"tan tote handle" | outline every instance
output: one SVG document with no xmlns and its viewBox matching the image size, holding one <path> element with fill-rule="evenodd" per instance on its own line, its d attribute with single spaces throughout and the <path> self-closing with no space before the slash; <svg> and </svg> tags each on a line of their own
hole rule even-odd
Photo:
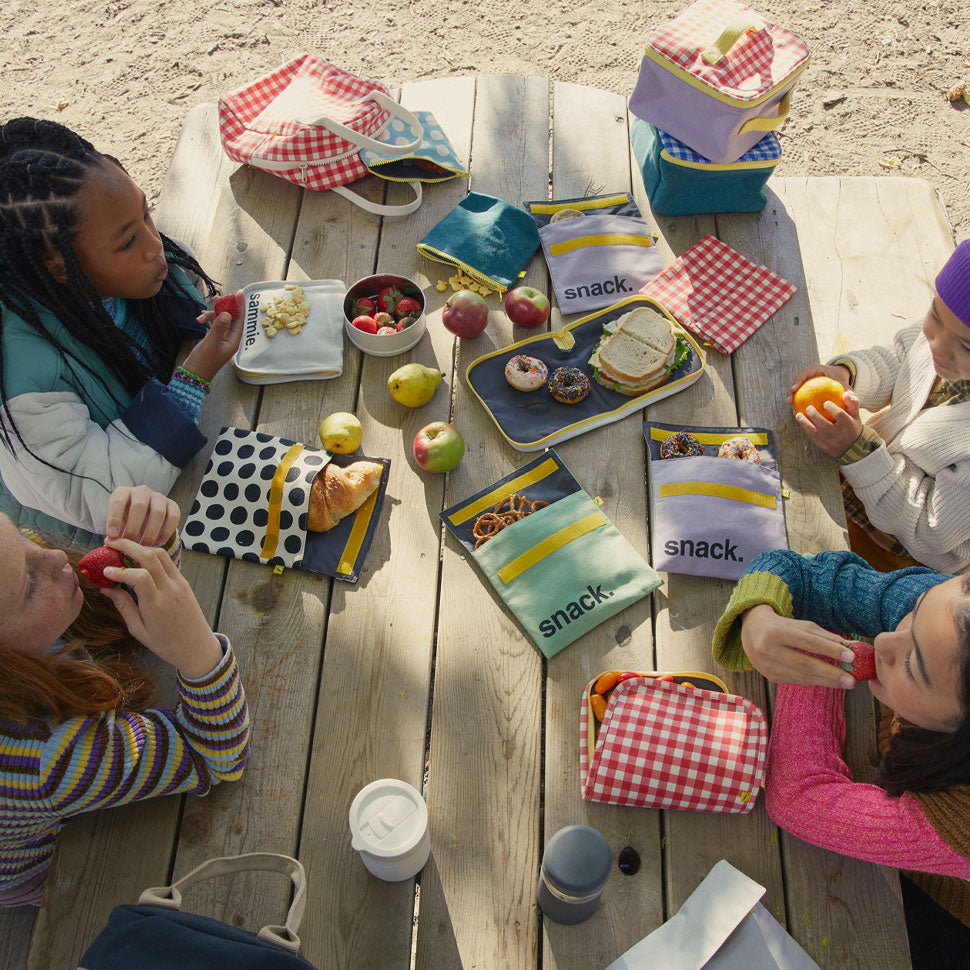
<svg viewBox="0 0 970 970">
<path fill-rule="evenodd" d="M 181 891 L 194 883 L 207 879 L 251 871 L 269 871 L 289 876 L 294 886 L 294 897 L 286 916 L 285 925 L 269 925 L 262 927 L 257 934 L 258 938 L 296 954 L 300 948 L 300 940 L 297 934 L 306 906 L 306 881 L 304 868 L 298 860 L 285 855 L 257 852 L 228 857 L 222 857 L 211 859 L 201 864 L 169 886 L 149 888 L 140 895 L 138 903 L 179 910 L 182 902 Z"/>
<path fill-rule="evenodd" d="M 753 21 L 748 17 L 743 17 L 728 24 L 716 41 L 701 54 L 702 59 L 709 65 L 715 65 L 722 59 L 740 38 L 750 30 L 759 31 L 764 28 L 763 24 Z"/>
<path fill-rule="evenodd" d="M 777 115 L 751 118 L 740 127 L 738 134 L 742 135 L 752 131 L 770 132 L 780 128 L 788 116 L 790 110 L 791 94 L 791 89 L 789 89 L 779 103 Z"/>
</svg>

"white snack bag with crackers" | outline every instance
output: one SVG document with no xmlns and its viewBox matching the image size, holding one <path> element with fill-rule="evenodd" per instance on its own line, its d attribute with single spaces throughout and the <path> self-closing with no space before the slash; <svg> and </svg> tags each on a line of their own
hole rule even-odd
<svg viewBox="0 0 970 970">
<path fill-rule="evenodd" d="M 318 280 L 301 282 L 265 281 L 251 284 L 244 289 L 244 332 L 232 364 L 240 380 L 254 384 L 268 384 L 299 380 L 319 380 L 339 377 L 342 371 L 343 333 L 344 329 L 342 304 L 347 286 L 340 280 Z"/>
</svg>

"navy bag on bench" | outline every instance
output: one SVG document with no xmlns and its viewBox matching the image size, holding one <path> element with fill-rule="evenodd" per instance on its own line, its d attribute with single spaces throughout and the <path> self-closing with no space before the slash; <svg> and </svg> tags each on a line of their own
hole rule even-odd
<svg viewBox="0 0 970 970">
<path fill-rule="evenodd" d="M 170 886 L 144 890 L 137 905 L 115 906 L 106 926 L 82 956 L 77 970 L 213 970 L 218 967 L 236 970 L 315 970 L 314 966 L 297 954 L 301 944 L 297 932 L 306 904 L 305 870 L 295 858 L 269 853 L 252 853 L 238 856 L 212 859 L 200 865 Z M 293 883 L 294 894 L 284 926 L 265 926 L 257 933 L 248 932 L 211 918 L 180 912 L 181 890 L 194 882 L 253 870 L 277 872 L 289 876 Z"/>
</svg>

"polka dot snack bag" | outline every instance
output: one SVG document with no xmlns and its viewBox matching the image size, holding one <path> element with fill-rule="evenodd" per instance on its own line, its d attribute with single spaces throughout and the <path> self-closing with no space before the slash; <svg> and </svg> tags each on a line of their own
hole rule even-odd
<svg viewBox="0 0 970 970">
<path fill-rule="evenodd" d="M 406 145 L 420 135 L 421 140 L 418 148 L 403 156 L 383 153 L 364 147 L 359 156 L 372 174 L 390 181 L 442 182 L 456 177 L 469 175 L 443 130 L 430 111 L 418 111 L 414 113 L 420 124 L 420 132 L 399 117 L 392 118 L 385 130 L 376 136 L 377 140 L 386 143 L 389 147 Z"/>
<path fill-rule="evenodd" d="M 334 457 L 328 452 L 265 433 L 230 427 L 224 428 L 214 446 L 199 489 L 182 530 L 185 547 L 193 550 L 270 565 L 317 572 L 355 583 L 377 525 L 386 487 L 389 461 L 375 458 L 385 466 L 378 490 L 353 514 L 347 516 L 328 532 L 307 532 L 307 520 L 311 488 L 315 478 Z M 336 458 L 342 465 L 352 459 Z"/>
</svg>

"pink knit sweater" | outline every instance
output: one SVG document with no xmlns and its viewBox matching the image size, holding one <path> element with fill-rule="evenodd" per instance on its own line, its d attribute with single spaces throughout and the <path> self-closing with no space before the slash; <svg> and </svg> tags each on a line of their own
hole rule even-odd
<svg viewBox="0 0 970 970">
<path fill-rule="evenodd" d="M 953 850 L 933 829 L 913 795 L 905 794 L 895 799 L 876 785 L 854 782 L 841 756 L 845 740 L 844 691 L 825 688 L 783 684 L 778 687 L 770 738 L 765 793 L 767 812 L 779 827 L 810 843 L 852 857 L 892 867 L 970 879 L 970 861 Z"/>
</svg>

